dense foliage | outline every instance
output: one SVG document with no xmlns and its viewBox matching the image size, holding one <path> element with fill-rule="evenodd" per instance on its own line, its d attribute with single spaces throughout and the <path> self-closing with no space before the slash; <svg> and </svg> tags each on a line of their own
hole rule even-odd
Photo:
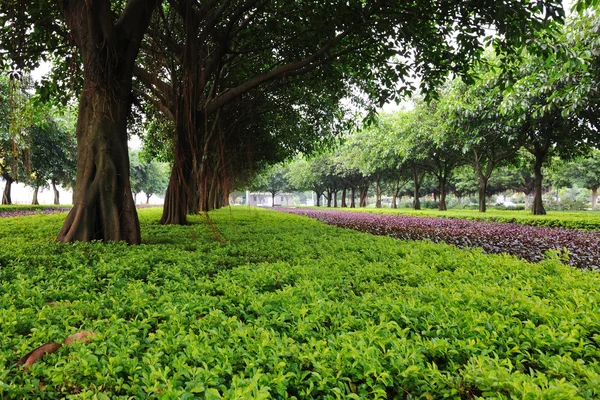
<svg viewBox="0 0 600 400">
<path fill-rule="evenodd" d="M 420 240 L 427 239 L 437 243 L 443 242 L 455 245 L 460 248 L 467 247 L 479 247 L 489 253 L 505 253 L 512 254 L 533 262 L 543 260 L 549 250 L 557 252 L 568 264 L 585 269 L 600 269 L 600 241 L 596 233 L 545 227 L 536 227 L 517 224 L 420 217 L 411 216 L 358 213 L 326 210 L 281 209 L 286 212 L 313 218 L 331 225 L 401 239 Z"/>
<path fill-rule="evenodd" d="M 600 304 L 598 273 L 574 269 L 552 259 L 534 265 L 509 256 L 485 255 L 479 250 L 461 250 L 441 244 L 400 241 L 333 227 L 300 217 L 254 209 L 235 209 L 210 213 L 216 227 L 228 238 L 223 243 L 215 240 L 211 227 L 203 223 L 182 227 L 158 225 L 159 210 L 140 211 L 145 234 L 142 246 L 94 243 L 55 244 L 52 234 L 64 219 L 64 214 L 6 219 L 0 226 L 0 398 L 118 397 L 129 396 L 153 398 L 178 397 L 328 398 L 349 397 L 471 398 L 478 396 L 567 399 L 598 397 L 600 326 L 593 312 Z M 98 334 L 88 343 L 74 343 L 42 358 L 25 372 L 16 368 L 17 359 L 46 342 L 58 342 L 83 329 Z"/>
</svg>

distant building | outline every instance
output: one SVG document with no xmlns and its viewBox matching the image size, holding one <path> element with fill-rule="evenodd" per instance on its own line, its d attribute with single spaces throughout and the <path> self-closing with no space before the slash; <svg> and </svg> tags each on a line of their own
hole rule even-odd
<svg viewBox="0 0 600 400">
<path fill-rule="evenodd" d="M 246 192 L 246 204 L 251 206 L 266 207 L 273 207 L 273 196 L 269 193 L 264 193 Z M 294 205 L 293 195 L 290 193 L 282 193 L 274 196 L 274 207 L 285 207 Z"/>
</svg>

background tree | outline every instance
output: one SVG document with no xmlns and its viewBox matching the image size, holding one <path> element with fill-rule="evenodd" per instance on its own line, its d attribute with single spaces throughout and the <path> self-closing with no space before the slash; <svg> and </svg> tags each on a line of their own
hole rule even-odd
<svg viewBox="0 0 600 400">
<path fill-rule="evenodd" d="M 257 191 L 270 193 L 272 198 L 272 207 L 275 207 L 275 197 L 276 195 L 284 192 L 290 188 L 290 184 L 288 180 L 288 167 L 278 164 L 267 169 L 255 177 L 255 178 L 252 184 L 252 190 Z"/>
</svg>

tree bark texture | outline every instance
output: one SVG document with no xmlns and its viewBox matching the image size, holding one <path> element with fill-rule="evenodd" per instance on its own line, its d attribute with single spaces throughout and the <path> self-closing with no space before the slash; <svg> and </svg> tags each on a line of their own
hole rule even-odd
<svg viewBox="0 0 600 400">
<path fill-rule="evenodd" d="M 417 167 L 416 166 L 412 166 L 413 184 L 413 209 L 416 210 L 420 210 L 421 208 L 419 196 L 420 188 L 420 178 Z"/>
<path fill-rule="evenodd" d="M 60 197 L 59 192 L 56 186 L 56 182 L 53 180 L 51 183 L 54 195 L 54 205 L 59 205 L 60 203 Z"/>
<path fill-rule="evenodd" d="M 7 176 L 2 176 L 5 180 L 5 185 L 2 198 L 2 205 L 8 205 L 12 204 L 11 194 L 11 190 L 12 184 L 14 181 L 13 179 Z"/>
<path fill-rule="evenodd" d="M 347 197 L 347 188 L 344 186 L 342 190 L 341 201 L 341 207 L 343 208 L 347 208 L 346 195 Z"/>
<path fill-rule="evenodd" d="M 532 210 L 532 215 L 545 215 L 546 213 L 543 205 L 542 192 L 542 184 L 543 180 L 542 169 L 542 165 L 546 155 L 546 151 L 541 150 L 537 150 L 535 155 L 534 172 L 534 196 Z"/>
<path fill-rule="evenodd" d="M 99 240 L 108 241 L 125 241 L 130 244 L 141 244 L 140 228 L 129 180 L 129 163 L 127 141 L 127 119 L 130 108 L 133 68 L 142 39 L 147 29 L 153 12 L 159 1 L 129 0 L 120 18 L 114 23 L 111 2 L 107 0 L 63 0 L 60 4 L 71 37 L 79 50 L 83 63 L 83 89 L 80 99 L 76 133 L 78 153 L 76 185 L 73 197 L 73 205 L 56 240 L 64 242 Z"/>
<path fill-rule="evenodd" d="M 479 178 L 478 201 L 479 199 L 479 212 L 485 213 L 487 209 L 486 194 L 488 181 L 484 176 L 480 175 Z"/>
<path fill-rule="evenodd" d="M 355 200 L 356 189 L 357 188 L 353 187 L 351 189 L 351 201 L 350 208 L 354 208 L 356 207 Z"/>
<path fill-rule="evenodd" d="M 35 186 L 34 189 L 32 201 L 32 205 L 39 205 L 38 197 L 39 187 Z"/>
<path fill-rule="evenodd" d="M 359 192 L 360 200 L 359 198 L 360 204 L 359 202 L 359 207 L 363 208 L 367 206 L 368 194 L 368 185 L 364 186 L 362 186 L 359 188 L 360 194 Z"/>
<path fill-rule="evenodd" d="M 381 199 L 382 195 L 382 191 L 380 181 L 376 181 L 376 208 L 380 208 L 382 207 L 382 203 Z"/>
<path fill-rule="evenodd" d="M 446 198 L 446 177 L 444 176 L 439 178 L 439 200 L 438 207 L 439 211 L 447 211 Z"/>
</svg>

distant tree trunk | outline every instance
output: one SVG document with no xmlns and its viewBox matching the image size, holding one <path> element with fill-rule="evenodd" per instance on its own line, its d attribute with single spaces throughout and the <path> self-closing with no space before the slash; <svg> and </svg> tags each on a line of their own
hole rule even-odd
<svg viewBox="0 0 600 400">
<path fill-rule="evenodd" d="M 439 178 L 439 188 L 440 196 L 438 206 L 439 211 L 447 211 L 446 198 L 446 176 L 443 176 Z"/>
<path fill-rule="evenodd" d="M 592 201 L 591 199 L 592 206 L 592 210 L 594 210 L 594 212 L 597 208 L 598 188 L 597 186 L 591 188 L 592 194 Z"/>
<path fill-rule="evenodd" d="M 381 202 L 382 192 L 381 185 L 379 180 L 377 180 L 376 183 L 376 208 L 381 208 L 382 206 L 382 200 Z"/>
<path fill-rule="evenodd" d="M 73 195 L 73 207 L 67 216 L 56 240 L 62 242 L 101 240 L 108 241 L 125 241 L 130 244 L 141 244 L 139 221 L 130 188 L 127 137 L 127 118 L 130 112 L 133 70 L 141 42 L 158 1 L 129 0 L 115 23 L 110 1 L 64 1 L 58 2 L 69 30 L 69 37 L 77 46 L 83 63 L 83 89 L 80 96 L 76 134 L 78 151 L 76 186 Z"/>
<path fill-rule="evenodd" d="M 321 197 L 322 193 L 316 192 L 317 202 L 316 201 L 316 206 L 319 207 L 321 206 Z"/>
<path fill-rule="evenodd" d="M 336 208 L 338 207 L 337 194 L 339 192 L 335 191 L 333 193 L 333 207 Z"/>
<path fill-rule="evenodd" d="M 543 205 L 542 194 L 542 184 L 543 180 L 542 169 L 542 165 L 547 153 L 547 150 L 538 148 L 537 147 L 535 152 L 534 175 L 534 195 L 532 211 L 532 215 L 545 215 L 546 213 Z"/>
<path fill-rule="evenodd" d="M 525 205 L 525 209 L 529 209 L 530 207 L 530 193 L 529 191 L 525 192 L 524 190 L 525 199 L 524 197 Z"/>
<path fill-rule="evenodd" d="M 421 208 L 419 197 L 420 187 L 420 178 L 417 167 L 413 165 L 411 168 L 412 169 L 413 181 L 414 186 L 413 189 L 413 206 L 414 210 L 420 210 Z"/>
<path fill-rule="evenodd" d="M 135 205 L 137 201 L 137 193 L 133 193 L 133 197 L 134 203 Z"/>
<path fill-rule="evenodd" d="M 359 207 L 363 208 L 367 206 L 368 194 L 368 185 L 366 186 L 362 186 L 359 188 L 360 192 L 359 194 L 360 198 L 360 200 Z"/>
<path fill-rule="evenodd" d="M 2 200 L 2 204 L 4 205 L 8 205 L 12 204 L 11 195 L 11 187 L 14 180 L 8 176 L 7 177 L 6 175 L 2 177 L 4 178 L 6 182 L 3 194 Z"/>
<path fill-rule="evenodd" d="M 59 192 L 56 186 L 56 181 L 52 180 L 51 183 L 54 195 L 54 204 L 56 205 L 60 205 Z"/>
<path fill-rule="evenodd" d="M 342 190 L 341 201 L 341 207 L 343 208 L 347 208 L 346 195 L 347 197 L 347 189 L 345 185 Z"/>
<path fill-rule="evenodd" d="M 327 202 L 327 207 L 330 208 L 332 204 L 332 193 L 329 189 L 327 192 L 326 198 Z"/>
<path fill-rule="evenodd" d="M 486 177 L 480 174 L 479 177 L 479 187 L 478 191 L 479 207 L 479 212 L 485 213 L 487 208 L 486 203 L 486 196 L 488 180 Z"/>
<path fill-rule="evenodd" d="M 151 199 L 152 194 L 146 194 L 146 203 L 148 206 L 149 202 L 150 197 Z"/>
<path fill-rule="evenodd" d="M 38 197 L 39 187 L 37 186 L 35 186 L 34 189 L 32 201 L 32 205 L 39 205 Z"/>
<path fill-rule="evenodd" d="M 356 207 L 355 203 L 355 199 L 356 189 L 355 187 L 351 187 L 351 201 L 350 208 L 354 208 Z"/>
<path fill-rule="evenodd" d="M 272 207 L 275 207 L 275 197 L 276 193 L 274 192 L 270 193 L 272 194 Z"/>
</svg>

